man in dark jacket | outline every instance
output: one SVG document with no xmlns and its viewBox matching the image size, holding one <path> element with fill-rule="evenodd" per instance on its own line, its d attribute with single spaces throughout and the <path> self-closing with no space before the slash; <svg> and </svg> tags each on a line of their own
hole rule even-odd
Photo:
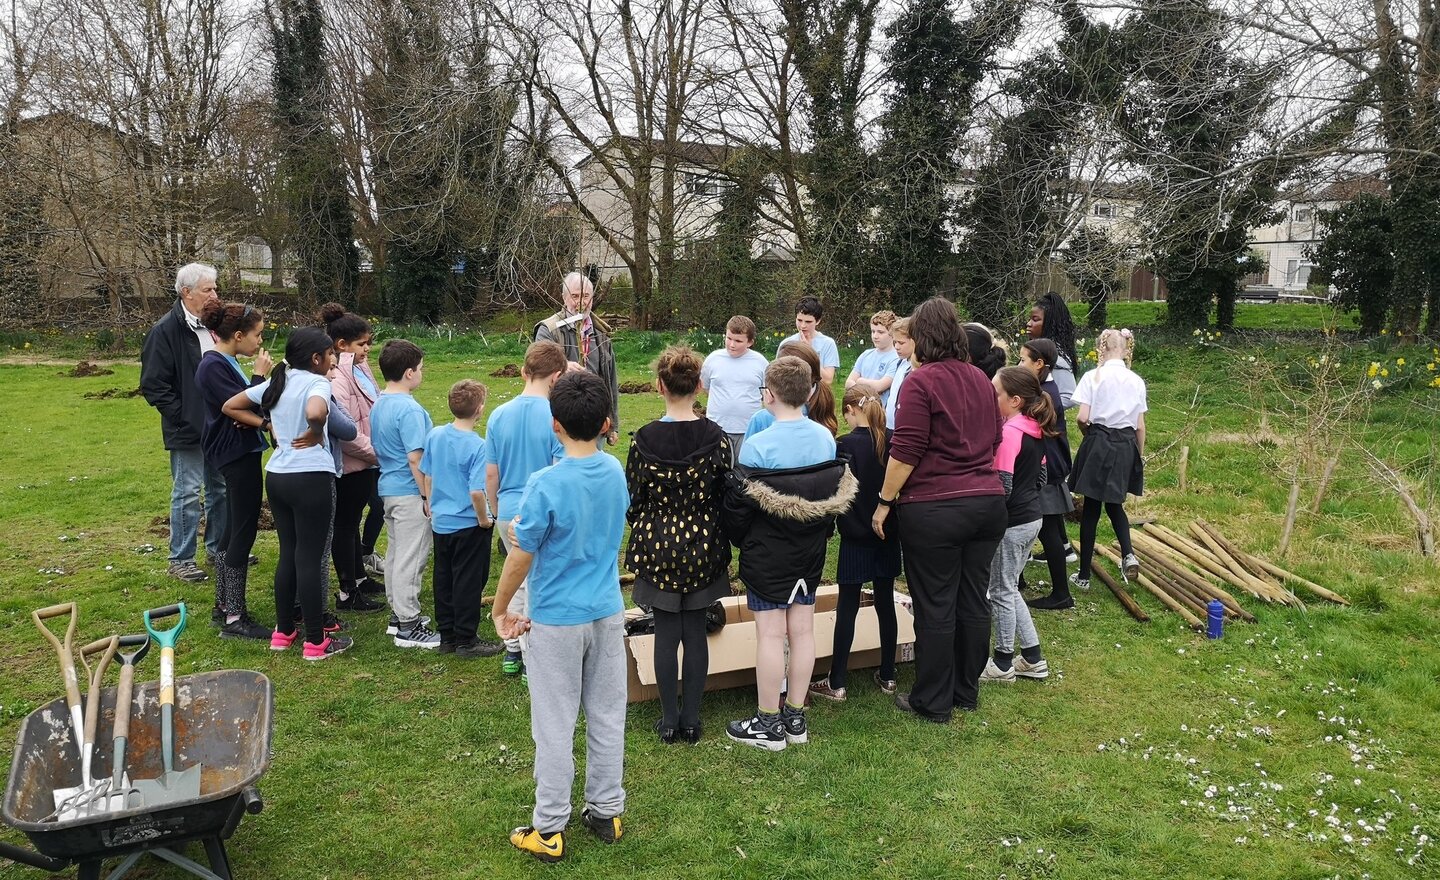
<svg viewBox="0 0 1440 880">
<path fill-rule="evenodd" d="M 218 297 L 216 268 L 194 262 L 178 270 L 175 286 L 178 297 L 172 309 L 149 330 L 142 349 L 140 389 L 147 402 L 161 412 L 163 445 L 169 451 L 172 479 L 170 530 L 169 575 L 190 582 L 205 581 L 208 576 L 195 563 L 203 484 L 207 555 L 214 559 L 225 529 L 227 512 L 224 480 L 220 473 L 205 462 L 201 447 L 201 434 L 206 414 L 205 404 L 195 383 L 195 374 L 203 352 L 214 349 L 214 337 L 198 320 L 204 304 Z"/>
<path fill-rule="evenodd" d="M 591 313 L 594 291 L 591 280 L 581 273 L 569 273 L 562 282 L 562 309 L 535 326 L 534 341 L 552 341 L 562 345 L 571 370 L 587 369 L 602 377 L 609 390 L 611 402 L 611 429 L 604 437 L 605 442 L 613 446 L 618 442 L 620 421 L 618 412 L 619 392 L 618 376 L 611 340 L 597 325 Z"/>
</svg>

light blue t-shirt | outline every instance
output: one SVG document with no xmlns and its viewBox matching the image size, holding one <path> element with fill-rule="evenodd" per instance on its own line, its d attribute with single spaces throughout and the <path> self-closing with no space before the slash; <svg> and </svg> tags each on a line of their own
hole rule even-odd
<svg viewBox="0 0 1440 880">
<path fill-rule="evenodd" d="M 876 349 L 870 349 L 863 352 L 857 359 L 854 370 L 863 379 L 878 380 L 892 375 L 901 359 L 898 354 L 893 348 L 883 352 Z M 887 406 L 890 395 L 890 389 L 880 394 L 880 403 Z"/>
<path fill-rule="evenodd" d="M 806 418 L 776 422 L 753 437 L 747 436 L 741 448 L 739 464 L 754 468 L 781 469 L 799 468 L 833 460 L 836 452 L 836 441 L 824 427 Z"/>
<path fill-rule="evenodd" d="M 900 390 L 905 379 L 913 369 L 910 360 L 899 358 L 896 365 L 894 377 L 885 402 L 885 409 L 887 429 L 894 431 L 897 414 Z"/>
<path fill-rule="evenodd" d="M 817 330 L 813 340 L 809 343 L 816 353 L 822 367 L 838 368 L 840 364 L 838 348 L 834 340 Z M 783 340 L 777 348 L 777 357 L 779 348 L 788 342 L 797 341 L 806 342 L 798 332 Z"/>
<path fill-rule="evenodd" d="M 707 355 L 702 368 L 701 379 L 707 392 L 706 415 L 727 433 L 743 433 L 752 415 L 763 409 L 760 387 L 763 383 L 768 362 L 764 356 L 752 349 L 739 357 L 732 357 L 724 348 Z"/>
<path fill-rule="evenodd" d="M 381 467 L 377 491 L 383 497 L 412 496 L 421 494 L 409 466 L 409 452 L 424 449 L 426 437 L 433 425 L 430 415 L 410 393 L 381 393 L 370 413 L 371 444 Z"/>
<path fill-rule="evenodd" d="M 582 458 L 567 457 L 533 474 L 528 480 L 519 507 L 514 536 L 520 549 L 535 555 L 528 577 L 528 617 L 537 624 L 559 626 L 584 624 L 619 613 L 624 606 L 619 587 L 618 554 L 630 501 L 625 476 L 619 461 L 607 453 L 599 452 Z"/>
<path fill-rule="evenodd" d="M 322 471 L 334 474 L 335 468 L 328 432 L 322 432 L 322 444 L 297 451 L 290 445 L 292 441 L 308 431 L 309 426 L 304 414 L 306 404 L 311 397 L 322 397 L 330 407 L 331 387 L 325 376 L 304 370 L 287 368 L 284 389 L 274 408 L 269 413 L 277 447 L 265 466 L 268 473 L 302 473 Z M 258 405 L 270 384 L 270 380 L 251 386 L 244 391 L 251 402 Z"/>
<path fill-rule="evenodd" d="M 564 449 L 554 432 L 548 398 L 523 394 L 491 411 L 486 426 L 487 463 L 496 465 L 499 471 L 499 482 L 497 519 L 508 520 L 517 514 L 522 493 L 531 475 L 564 457 Z"/>
<path fill-rule="evenodd" d="M 775 417 L 769 410 L 763 408 L 752 416 L 747 424 L 744 437 L 742 442 L 748 441 L 756 434 L 772 426 L 775 422 Z M 801 405 L 801 412 L 808 417 L 808 405 Z"/>
<path fill-rule="evenodd" d="M 432 531 L 437 534 L 451 534 L 480 525 L 470 493 L 485 490 L 486 442 L 473 431 L 460 430 L 451 423 L 433 428 L 426 437 L 419 470 L 431 480 L 430 510 Z"/>
</svg>

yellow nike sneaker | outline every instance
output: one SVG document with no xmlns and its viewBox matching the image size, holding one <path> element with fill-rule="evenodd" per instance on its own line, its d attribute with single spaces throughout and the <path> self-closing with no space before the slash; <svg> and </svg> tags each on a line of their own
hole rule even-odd
<svg viewBox="0 0 1440 880">
<path fill-rule="evenodd" d="M 514 847 L 528 853 L 543 862 L 552 863 L 560 861 L 564 857 L 565 849 L 563 831 L 556 831 L 546 836 L 530 825 L 512 830 L 509 840 Z"/>
</svg>

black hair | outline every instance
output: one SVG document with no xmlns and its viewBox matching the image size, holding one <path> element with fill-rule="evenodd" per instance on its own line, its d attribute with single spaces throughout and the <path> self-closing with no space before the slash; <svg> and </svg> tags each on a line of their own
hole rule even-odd
<svg viewBox="0 0 1440 880">
<path fill-rule="evenodd" d="M 823 318 L 823 307 L 819 299 L 813 296 L 805 296 L 800 299 L 796 306 L 796 314 L 808 314 L 816 319 L 817 323 Z"/>
<path fill-rule="evenodd" d="M 285 352 L 285 360 L 273 368 L 267 388 L 262 397 L 261 405 L 264 410 L 273 410 L 285 390 L 287 371 L 297 369 L 309 372 L 315 355 L 326 352 L 333 348 L 334 343 L 324 331 L 317 327 L 305 327 L 294 330 L 288 337 Z"/>
<path fill-rule="evenodd" d="M 352 342 L 372 333 L 372 329 L 368 321 L 360 315 L 347 311 L 344 306 L 338 303 L 331 302 L 321 306 L 319 314 L 321 320 L 325 325 L 325 330 L 332 340 Z"/>
<path fill-rule="evenodd" d="M 423 350 L 412 342 L 402 339 L 393 339 L 386 342 L 380 354 L 379 363 L 383 378 L 388 382 L 400 382 L 409 370 L 418 368 L 423 361 L 424 355 Z"/>
<path fill-rule="evenodd" d="M 1050 291 L 1040 297 L 1035 304 L 1044 315 L 1042 336 L 1053 341 L 1056 345 L 1059 354 L 1067 359 L 1072 370 L 1076 369 L 1078 362 L 1075 346 L 1075 327 L 1068 307 L 1058 293 Z"/>
<path fill-rule="evenodd" d="M 1029 351 L 1032 360 L 1038 360 L 1044 364 L 1044 368 L 1038 378 L 1042 383 L 1050 379 L 1055 365 L 1057 354 L 1057 348 L 1052 340 L 1042 337 L 1026 341 L 1021 347 L 1023 351 Z"/>
<path fill-rule="evenodd" d="M 996 372 L 1006 364 L 1007 354 L 1005 350 L 996 345 L 990 331 L 981 325 L 969 323 L 963 325 L 967 338 L 967 346 L 970 362 L 983 371 L 988 378 L 993 378 Z"/>
<path fill-rule="evenodd" d="M 611 402 L 609 389 L 604 380 L 594 373 L 587 371 L 568 372 L 556 381 L 550 395 L 550 408 L 552 416 L 561 426 L 570 438 L 579 441 L 594 441 L 600 434 L 606 420 L 610 416 Z"/>
<path fill-rule="evenodd" d="M 248 332 L 261 323 L 265 314 L 259 309 L 243 303 L 223 302 L 217 299 L 209 300 L 202 308 L 199 317 L 202 324 L 222 340 L 229 340 L 237 333 Z"/>
</svg>

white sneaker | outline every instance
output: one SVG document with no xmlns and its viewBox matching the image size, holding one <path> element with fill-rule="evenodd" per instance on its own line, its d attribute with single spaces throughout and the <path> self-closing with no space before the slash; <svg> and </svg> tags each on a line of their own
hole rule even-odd
<svg viewBox="0 0 1440 880">
<path fill-rule="evenodd" d="M 393 612 L 392 612 L 388 620 L 387 626 L 385 631 L 386 635 L 395 636 L 399 631 L 399 624 L 400 622 Z M 422 615 L 419 622 L 427 626 L 432 623 L 432 619 L 428 616 Z"/>
<path fill-rule="evenodd" d="M 1089 591 L 1090 587 L 1090 580 L 1087 578 L 1081 578 L 1078 571 L 1070 575 L 1069 582 L 1073 588 L 1080 591 Z"/>
<path fill-rule="evenodd" d="M 373 553 L 364 556 L 362 560 L 364 566 L 368 573 L 377 576 L 383 576 L 384 572 L 384 557 Z"/>
<path fill-rule="evenodd" d="M 1134 582 L 1138 577 L 1140 570 L 1140 562 L 1134 552 L 1124 556 L 1122 563 L 1122 572 L 1127 582 Z"/>
<path fill-rule="evenodd" d="M 994 659 L 990 658 L 980 676 L 980 681 L 991 681 L 1005 683 L 1013 683 L 1016 679 L 1016 669 L 1014 665 L 1008 670 L 1002 670 L 995 664 Z"/>
<path fill-rule="evenodd" d="M 1049 674 L 1047 661 L 1043 658 L 1033 664 L 1024 659 L 1023 656 L 1016 656 L 1013 662 L 1012 673 L 1016 676 L 1039 680 L 1047 678 Z"/>
</svg>

